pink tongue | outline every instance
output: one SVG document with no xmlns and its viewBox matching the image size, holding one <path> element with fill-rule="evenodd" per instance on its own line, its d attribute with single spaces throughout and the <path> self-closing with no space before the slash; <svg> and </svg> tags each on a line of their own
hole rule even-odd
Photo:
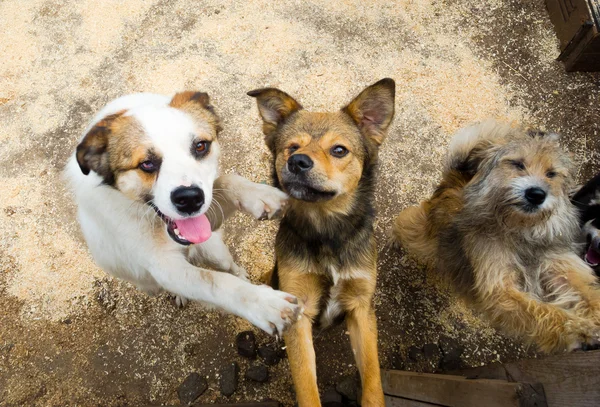
<svg viewBox="0 0 600 407">
<path fill-rule="evenodd" d="M 600 264 L 600 253 L 596 252 L 594 249 L 590 248 L 587 253 L 586 256 L 587 261 L 590 263 L 595 265 Z"/>
<path fill-rule="evenodd" d="M 201 243 L 209 239 L 211 235 L 211 226 L 205 214 L 197 217 L 175 220 L 175 223 L 180 235 L 191 243 Z"/>
</svg>

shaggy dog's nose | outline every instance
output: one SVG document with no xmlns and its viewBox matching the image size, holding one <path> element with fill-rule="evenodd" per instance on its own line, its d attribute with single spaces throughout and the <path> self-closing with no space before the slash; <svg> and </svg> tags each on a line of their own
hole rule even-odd
<svg viewBox="0 0 600 407">
<path fill-rule="evenodd" d="M 529 203 L 538 206 L 540 205 L 545 201 L 547 193 L 542 189 L 537 187 L 532 187 L 534 188 L 528 188 L 525 192 L 525 197 Z"/>
<path fill-rule="evenodd" d="M 311 158 L 304 154 L 296 154 L 289 157 L 288 162 L 288 168 L 291 173 L 297 174 L 308 171 L 312 168 L 314 164 Z"/>
<path fill-rule="evenodd" d="M 199 187 L 195 186 L 189 187 L 179 187 L 172 191 L 171 196 L 171 201 L 178 211 L 189 214 L 196 212 L 201 208 L 204 203 L 204 193 Z"/>
</svg>

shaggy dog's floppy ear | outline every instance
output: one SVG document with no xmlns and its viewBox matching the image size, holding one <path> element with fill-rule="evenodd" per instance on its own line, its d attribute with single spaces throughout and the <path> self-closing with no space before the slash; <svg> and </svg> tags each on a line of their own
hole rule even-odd
<svg viewBox="0 0 600 407">
<path fill-rule="evenodd" d="M 93 171 L 105 179 L 105 183 L 110 184 L 113 176 L 109 163 L 107 150 L 112 126 L 115 121 L 126 111 L 124 110 L 107 116 L 92 127 L 84 137 L 76 149 L 76 159 L 83 174 L 88 175 L 90 171 Z"/>
<path fill-rule="evenodd" d="M 542 138 L 549 141 L 557 143 L 560 141 L 560 135 L 556 133 L 551 132 L 547 132 L 540 130 L 528 130 L 527 133 L 530 137 L 534 138 L 537 137 Z"/>
<path fill-rule="evenodd" d="M 247 95 L 257 98 L 257 103 L 260 115 L 263 121 L 263 133 L 267 136 L 271 136 L 280 124 L 284 122 L 288 117 L 302 108 L 300 104 L 288 94 L 276 88 L 264 88 L 247 92 Z"/>
<path fill-rule="evenodd" d="M 395 110 L 395 83 L 393 79 L 389 78 L 385 78 L 366 88 L 349 104 L 341 110 L 350 116 L 360 129 L 364 136 L 375 142 L 377 145 L 381 145 L 386 135 L 387 130 L 392 121 Z"/>
</svg>

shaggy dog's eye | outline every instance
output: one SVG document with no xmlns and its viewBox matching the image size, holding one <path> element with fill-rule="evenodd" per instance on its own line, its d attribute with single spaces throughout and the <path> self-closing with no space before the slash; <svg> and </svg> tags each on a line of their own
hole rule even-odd
<svg viewBox="0 0 600 407">
<path fill-rule="evenodd" d="M 510 162 L 512 166 L 513 165 L 516 169 L 521 170 L 525 170 L 525 166 L 523 162 L 521 161 L 515 160 L 510 161 Z"/>
<path fill-rule="evenodd" d="M 144 161 L 139 164 L 139 168 L 143 171 L 148 173 L 152 173 L 158 170 L 158 166 L 157 163 L 151 160 L 147 160 L 145 161 Z"/>
<path fill-rule="evenodd" d="M 195 142 L 193 146 L 194 150 L 194 153 L 197 158 L 205 156 L 209 152 L 211 144 L 211 142 L 209 141 L 203 140 L 201 141 Z"/>
<path fill-rule="evenodd" d="M 348 149 L 343 146 L 339 145 L 335 145 L 337 146 L 332 147 L 330 151 L 333 156 L 339 158 L 346 156 L 348 153 L 349 152 Z"/>
<path fill-rule="evenodd" d="M 550 171 L 546 172 L 546 177 L 551 178 L 553 178 L 558 174 L 554 171 L 552 170 L 548 170 Z"/>
<path fill-rule="evenodd" d="M 294 153 L 294 152 L 300 148 L 300 146 L 296 144 L 292 144 L 288 149 L 290 154 Z"/>
</svg>

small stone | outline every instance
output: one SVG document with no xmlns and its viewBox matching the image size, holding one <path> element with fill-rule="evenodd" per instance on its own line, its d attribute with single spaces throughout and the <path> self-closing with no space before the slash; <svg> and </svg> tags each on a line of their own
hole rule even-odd
<svg viewBox="0 0 600 407">
<path fill-rule="evenodd" d="M 451 371 L 460 369 L 462 366 L 462 358 L 461 360 L 462 350 L 457 348 L 449 352 L 444 355 L 440 363 L 440 369 L 443 371 Z"/>
<path fill-rule="evenodd" d="M 418 362 L 424 359 L 423 351 L 419 348 L 415 346 L 411 346 L 408 350 L 408 355 L 409 359 L 415 362 Z"/>
<path fill-rule="evenodd" d="M 179 387 L 177 391 L 179 399 L 182 404 L 189 404 L 193 402 L 208 389 L 208 384 L 206 380 L 197 373 L 194 372 L 187 376 L 187 377 Z"/>
<path fill-rule="evenodd" d="M 268 379 L 268 369 L 265 365 L 256 363 L 249 367 L 246 371 L 245 376 L 246 378 L 260 383 L 265 383 Z"/>
<path fill-rule="evenodd" d="M 70 325 L 72 322 L 73 321 L 69 318 L 67 318 L 62 321 L 62 322 L 67 325 Z"/>
<path fill-rule="evenodd" d="M 443 355 L 451 352 L 456 349 L 460 349 L 459 343 L 454 339 L 450 337 L 446 336 L 442 336 L 439 340 L 439 346 L 442 351 Z"/>
<path fill-rule="evenodd" d="M 224 367 L 221 371 L 220 384 L 220 390 L 223 395 L 228 397 L 234 394 L 237 389 L 239 372 L 239 368 L 238 363 L 234 362 Z"/>
<path fill-rule="evenodd" d="M 188 343 L 184 345 L 184 353 L 188 356 L 195 356 L 199 354 L 201 350 L 202 346 L 201 344 L 197 342 L 192 342 L 194 343 Z"/>
<path fill-rule="evenodd" d="M 244 331 L 237 335 L 236 339 L 236 343 L 239 355 L 245 357 L 252 359 L 256 359 L 257 353 L 256 342 L 254 333 L 251 331 Z"/>
<path fill-rule="evenodd" d="M 337 392 L 334 388 L 329 388 L 323 395 L 321 398 L 322 406 L 325 407 L 343 407 L 342 400 L 342 395 Z"/>
<path fill-rule="evenodd" d="M 425 357 L 426 358 L 430 360 L 435 360 L 439 359 L 442 355 L 441 356 L 441 351 L 438 345 L 434 343 L 428 343 L 423 346 L 423 353 Z"/>
<path fill-rule="evenodd" d="M 353 376 L 346 376 L 341 379 L 336 385 L 335 390 L 340 394 L 349 401 L 353 401 L 357 400 L 357 391 L 359 386 L 359 382 L 356 376 L 352 375 Z"/>
<path fill-rule="evenodd" d="M 270 366 L 278 364 L 281 359 L 281 351 L 276 346 L 270 345 L 263 345 L 258 350 L 258 354 L 265 364 Z"/>
</svg>

